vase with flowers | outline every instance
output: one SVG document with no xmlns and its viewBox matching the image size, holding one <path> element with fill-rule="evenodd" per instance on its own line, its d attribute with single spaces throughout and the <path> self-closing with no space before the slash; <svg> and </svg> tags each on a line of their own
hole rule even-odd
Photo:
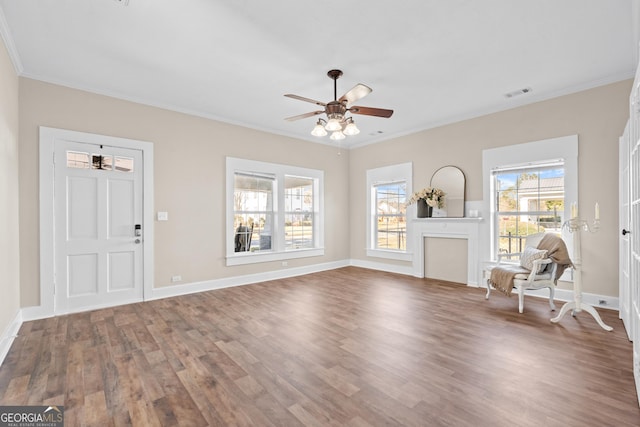
<svg viewBox="0 0 640 427">
<path fill-rule="evenodd" d="M 417 204 L 417 217 L 420 218 L 432 217 L 433 209 L 434 207 L 441 208 L 445 206 L 445 192 L 440 189 L 431 187 L 426 187 L 412 194 L 407 203 L 407 205 L 415 203 Z"/>
</svg>

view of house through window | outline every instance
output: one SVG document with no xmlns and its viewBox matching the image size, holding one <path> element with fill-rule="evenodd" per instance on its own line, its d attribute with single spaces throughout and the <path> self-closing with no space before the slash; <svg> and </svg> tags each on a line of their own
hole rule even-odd
<svg viewBox="0 0 640 427">
<path fill-rule="evenodd" d="M 374 231 L 374 249 L 402 250 L 406 250 L 406 181 L 398 182 L 378 184 L 373 186 L 373 193 L 375 204 L 374 224 L 376 224 Z"/>
<path fill-rule="evenodd" d="M 310 248 L 314 247 L 313 230 L 314 206 L 313 183 L 313 178 L 308 178 L 285 175 L 284 191 L 285 209 L 285 250 L 293 249 Z"/>
<path fill-rule="evenodd" d="M 234 214 L 235 252 L 258 251 L 270 250 L 273 225 L 273 200 L 275 176 L 236 172 L 234 180 Z"/>
<path fill-rule="evenodd" d="M 496 246 L 498 253 L 507 253 L 522 252 L 526 235 L 547 231 L 554 231 L 560 233 L 564 217 L 565 188 L 564 183 L 565 171 L 563 162 L 555 162 L 523 168 L 496 168 L 493 172 L 495 194 L 494 194 L 496 230 Z"/>
</svg>

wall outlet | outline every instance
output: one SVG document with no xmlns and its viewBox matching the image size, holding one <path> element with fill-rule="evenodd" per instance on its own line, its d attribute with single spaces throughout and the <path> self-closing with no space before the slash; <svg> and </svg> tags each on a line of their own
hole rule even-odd
<svg viewBox="0 0 640 427">
<path fill-rule="evenodd" d="M 180 275 L 176 275 L 171 277 L 171 282 L 173 283 L 180 282 L 182 281 L 182 277 Z"/>
<path fill-rule="evenodd" d="M 608 304 L 607 300 L 601 299 L 599 301 L 599 305 L 606 305 Z"/>
<path fill-rule="evenodd" d="M 282 261 L 282 266 L 284 267 L 288 266 L 288 262 L 286 261 Z"/>
</svg>

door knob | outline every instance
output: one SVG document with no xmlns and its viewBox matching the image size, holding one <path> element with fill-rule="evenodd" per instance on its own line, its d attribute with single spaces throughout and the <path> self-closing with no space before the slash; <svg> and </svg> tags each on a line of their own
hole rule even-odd
<svg viewBox="0 0 640 427">
<path fill-rule="evenodd" d="M 629 230 L 623 229 L 622 231 L 622 235 L 625 236 L 627 234 L 631 234 L 631 231 Z"/>
<path fill-rule="evenodd" d="M 141 243 L 141 239 L 137 238 L 138 239 L 135 239 L 134 243 L 139 244 Z"/>
</svg>

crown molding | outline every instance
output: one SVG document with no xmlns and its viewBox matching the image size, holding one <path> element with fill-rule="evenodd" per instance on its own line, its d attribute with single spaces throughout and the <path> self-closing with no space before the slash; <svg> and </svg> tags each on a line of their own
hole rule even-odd
<svg viewBox="0 0 640 427">
<path fill-rule="evenodd" d="M 12 63 L 17 74 L 17 75 L 21 75 L 23 71 L 22 63 L 9 29 L 7 21 L 6 21 L 3 9 L 0 6 L 0 34 Z"/>
</svg>

